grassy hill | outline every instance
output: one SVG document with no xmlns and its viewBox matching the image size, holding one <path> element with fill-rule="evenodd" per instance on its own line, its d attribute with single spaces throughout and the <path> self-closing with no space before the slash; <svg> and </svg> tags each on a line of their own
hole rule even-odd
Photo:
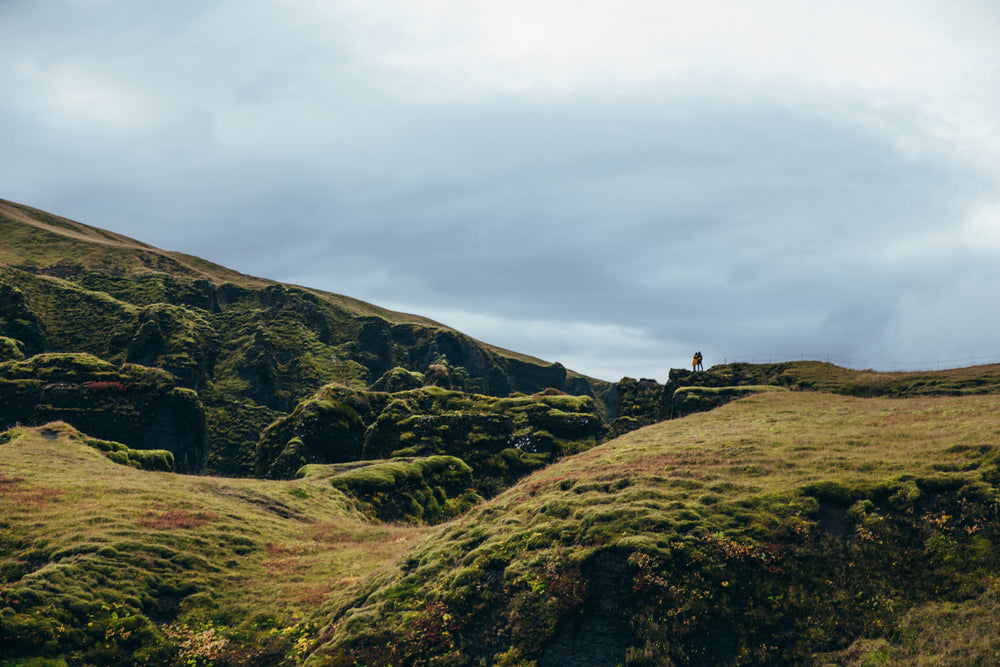
<svg viewBox="0 0 1000 667">
<path fill-rule="evenodd" d="M 201 664 L 286 664 L 547 665 L 996 664 L 1000 651 L 1000 507 L 997 496 L 1000 473 L 1000 397 L 994 395 L 863 398 L 816 392 L 774 391 L 754 394 L 709 412 L 652 425 L 553 464 L 437 529 L 369 522 L 338 478 L 345 470 L 316 471 L 295 482 L 193 478 L 116 466 L 64 426 L 11 432 L 0 447 L 0 483 L 6 508 L 1 531 L 4 578 L 0 624 L 6 658 L 51 655 L 97 664 L 132 664 L 124 656 L 145 656 L 151 664 L 202 660 Z"/>
<path fill-rule="evenodd" d="M 3 366 L 42 354 L 84 354 L 123 369 L 126 364 L 160 369 L 173 377 L 176 388 L 195 391 L 205 415 L 204 433 L 183 433 L 178 442 L 203 441 L 206 452 L 183 452 L 180 444 L 171 446 L 178 460 L 197 461 L 206 472 L 235 476 L 253 475 L 256 443 L 267 426 L 309 400 L 322 387 L 335 382 L 362 391 L 405 372 L 429 385 L 502 398 L 514 392 L 535 393 L 549 388 L 595 398 L 594 410 L 607 417 L 613 388 L 609 383 L 582 376 L 559 365 L 487 345 L 429 319 L 388 310 L 344 296 L 244 275 L 192 256 L 164 251 L 126 237 L 0 199 L 0 403 L 24 400 Z M 0 414 L 0 428 L 22 423 L 39 425 L 33 414 L 50 414 L 55 403 L 46 383 L 18 415 Z M 52 417 L 73 423 L 86 410 L 87 393 L 71 386 L 79 400 Z M 50 366 L 57 366 L 68 358 L 49 356 Z M 99 381 L 127 383 L 127 379 L 104 377 Z M 91 432 L 96 436 L 114 439 L 121 436 Z M 141 440 L 124 443 L 142 449 Z"/>
<path fill-rule="evenodd" d="M 559 665 L 997 665 L 1000 655 L 1000 366 L 888 375 L 812 362 L 719 365 L 706 372 L 673 371 L 667 384 L 625 378 L 614 387 L 545 362 L 491 347 L 424 318 L 387 311 L 346 297 L 259 279 L 23 206 L 0 201 L 0 573 L 0 667 L 71 665 L 420 665 L 545 667 Z"/>
<path fill-rule="evenodd" d="M 995 664 L 1000 656 L 998 513 L 1000 401 L 997 396 L 863 399 L 808 392 L 766 392 L 737 401 L 713 411 L 650 426 L 546 468 L 428 539 L 366 588 L 360 602 L 337 611 L 311 664 L 482 664 L 776 665 L 780 664 Z"/>
<path fill-rule="evenodd" d="M 276 664 L 286 657 L 294 660 L 305 654 L 323 618 L 321 610 L 349 602 L 353 586 L 390 565 L 428 532 L 428 528 L 371 523 L 350 507 L 347 497 L 325 480 L 278 482 L 198 477 L 140 470 L 113 462 L 70 426 L 56 423 L 46 427 L 8 431 L 0 440 L 0 606 L 0 664 L 32 664 L 29 660 L 47 656 L 74 664 Z"/>
</svg>

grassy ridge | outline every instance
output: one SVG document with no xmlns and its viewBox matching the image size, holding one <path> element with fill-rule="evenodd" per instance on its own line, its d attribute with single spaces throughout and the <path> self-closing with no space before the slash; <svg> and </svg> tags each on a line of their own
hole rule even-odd
<svg viewBox="0 0 1000 667">
<path fill-rule="evenodd" d="M 326 481 L 275 482 L 194 477 L 144 471 L 113 463 L 69 426 L 57 424 L 41 429 L 15 429 L 0 438 L 0 643 L 0 664 L 18 664 L 18 658 L 51 656 L 79 664 L 243 664 L 257 659 L 268 665 L 303 653 L 314 637 L 325 607 L 345 604 L 355 584 L 390 564 L 427 529 L 369 524 L 350 509 L 344 495 Z"/>
<path fill-rule="evenodd" d="M 816 393 L 769 392 L 732 403 L 713 412 L 651 426 L 552 465 L 428 539 L 388 574 L 372 583 L 365 603 L 341 610 L 310 664 L 433 664 L 566 664 L 587 655 L 598 664 L 815 664 L 829 659 L 857 665 L 879 656 L 911 656 L 919 639 L 913 628 L 934 626 L 943 646 L 959 646 L 972 664 L 995 664 L 1000 622 L 995 616 L 970 632 L 963 620 L 994 607 L 1000 579 L 998 506 L 1000 401 L 996 396 L 899 400 L 849 398 Z"/>
<path fill-rule="evenodd" d="M 913 396 L 987 394 L 1000 393 L 1000 364 L 991 364 L 936 371 L 885 372 L 849 369 L 818 361 L 803 361 L 768 364 L 737 363 L 712 367 L 706 374 L 682 372 L 686 382 L 710 381 L 718 385 L 738 385 L 763 384 L 865 397 L 878 396 L 909 397 Z"/>
</svg>

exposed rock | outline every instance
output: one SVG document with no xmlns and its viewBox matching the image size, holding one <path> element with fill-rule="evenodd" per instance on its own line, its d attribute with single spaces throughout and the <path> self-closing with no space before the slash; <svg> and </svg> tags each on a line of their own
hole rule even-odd
<svg viewBox="0 0 1000 667">
<path fill-rule="evenodd" d="M 330 463 L 398 457 L 447 455 L 461 458 L 472 467 L 478 492 L 488 497 L 521 476 L 560 457 L 599 444 L 607 435 L 607 429 L 597 412 L 593 398 L 571 396 L 552 391 L 535 395 L 499 398 L 453 391 L 431 386 L 394 393 L 354 391 L 342 386 L 328 386 L 266 429 L 257 446 L 256 474 L 279 479 L 293 476 L 295 464 Z"/>
<path fill-rule="evenodd" d="M 36 316 L 28 307 L 23 293 L 20 289 L 0 281 L 0 335 L 14 339 L 20 342 L 22 347 L 22 353 L 29 356 L 43 351 L 45 347 L 45 339 L 44 328 Z"/>
<path fill-rule="evenodd" d="M 92 437 L 118 442 L 138 450 L 166 449 L 173 455 L 177 472 L 195 473 L 204 471 L 206 452 L 206 424 L 203 408 L 196 392 L 178 386 L 175 378 L 161 370 L 129 364 L 119 367 L 86 354 L 41 354 L 22 361 L 0 363 L 0 430 L 17 425 L 40 425 L 54 421 L 63 421 Z"/>
</svg>

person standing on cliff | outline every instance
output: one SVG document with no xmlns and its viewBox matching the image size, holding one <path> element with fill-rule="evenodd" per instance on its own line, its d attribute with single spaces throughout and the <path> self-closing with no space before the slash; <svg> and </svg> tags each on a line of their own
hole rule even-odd
<svg viewBox="0 0 1000 667">
<path fill-rule="evenodd" d="M 701 351 L 697 351 L 693 358 L 692 371 L 698 371 L 703 370 L 703 359 Z"/>
</svg>

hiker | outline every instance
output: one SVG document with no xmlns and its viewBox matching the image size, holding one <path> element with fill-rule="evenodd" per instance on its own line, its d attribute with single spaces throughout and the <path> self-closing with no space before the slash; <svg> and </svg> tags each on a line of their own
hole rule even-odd
<svg viewBox="0 0 1000 667">
<path fill-rule="evenodd" d="M 693 358 L 692 371 L 699 371 L 703 370 L 703 359 L 701 351 L 697 351 Z"/>
</svg>

